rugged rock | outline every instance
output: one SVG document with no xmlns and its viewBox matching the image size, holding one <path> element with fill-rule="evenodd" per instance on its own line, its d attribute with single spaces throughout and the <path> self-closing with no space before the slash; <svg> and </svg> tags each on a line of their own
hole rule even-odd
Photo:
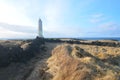
<svg viewBox="0 0 120 80">
<path fill-rule="evenodd" d="M 39 50 L 42 50 L 44 46 L 42 46 L 44 43 L 44 39 L 40 38 L 37 38 L 31 42 L 27 43 L 27 41 L 25 44 L 19 45 L 21 44 L 17 45 L 18 44 L 12 45 L 13 44 L 9 42 L 4 44 L 0 45 L 0 67 L 3 67 L 8 65 L 13 62 L 25 62 L 32 58 L 38 53 L 41 51 Z"/>
</svg>

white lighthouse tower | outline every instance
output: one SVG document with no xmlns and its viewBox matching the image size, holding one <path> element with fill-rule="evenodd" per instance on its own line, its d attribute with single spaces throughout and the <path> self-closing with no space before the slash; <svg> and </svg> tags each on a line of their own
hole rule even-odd
<svg viewBox="0 0 120 80">
<path fill-rule="evenodd" d="M 41 38 L 43 38 L 43 34 L 42 27 L 42 21 L 43 20 L 39 19 L 38 24 L 38 36 Z"/>
</svg>

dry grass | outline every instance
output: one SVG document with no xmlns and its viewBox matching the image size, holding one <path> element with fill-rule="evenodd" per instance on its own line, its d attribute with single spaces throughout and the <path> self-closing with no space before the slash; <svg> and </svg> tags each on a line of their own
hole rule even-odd
<svg viewBox="0 0 120 80">
<path fill-rule="evenodd" d="M 81 49 L 79 46 L 63 45 L 65 44 L 58 46 L 52 51 L 52 56 L 48 59 L 47 63 L 49 68 L 47 72 L 48 72 L 53 75 L 53 79 L 51 80 L 118 80 L 120 79 L 119 75 L 120 77 L 120 67 L 116 67 L 112 65 L 106 64 L 101 60 L 103 59 L 107 59 L 110 54 L 105 55 L 101 54 L 103 55 L 96 55 L 95 53 L 91 54 L 85 51 L 86 50 L 88 49 L 86 47 L 85 50 Z M 114 55 L 116 55 L 115 53 Z"/>
<path fill-rule="evenodd" d="M 81 80 L 86 79 L 86 76 L 84 75 L 89 75 L 90 71 L 91 70 L 87 69 L 88 68 L 83 65 L 85 64 L 82 64 L 78 61 L 80 60 L 77 60 L 72 57 L 70 51 L 71 53 L 71 49 L 70 46 L 66 46 L 62 45 L 64 46 L 59 46 L 53 50 L 52 55 L 53 55 L 48 61 L 48 65 L 50 68 L 49 72 L 53 74 L 54 76 L 53 80 Z M 81 70 L 78 70 L 79 69 Z"/>
<path fill-rule="evenodd" d="M 0 69 L 0 79 L 7 80 L 120 80 L 120 48 L 118 47 L 111 47 L 87 45 L 68 44 L 64 44 L 60 45 L 60 43 L 46 43 L 45 46 L 47 47 L 47 51 L 41 54 L 40 56 L 39 54 L 35 57 L 30 62 L 23 64 L 19 63 L 19 65 L 18 65 L 15 63 L 6 68 Z M 18 42 L 17 45 L 22 44 L 22 46 L 20 46 L 24 49 L 27 48 L 28 44 L 29 43 L 23 44 L 22 42 Z M 6 43 L 9 44 L 9 41 Z M 51 53 L 52 50 L 52 55 Z M 30 70 L 32 69 L 33 71 Z M 30 71 L 32 72 L 29 72 Z"/>
</svg>

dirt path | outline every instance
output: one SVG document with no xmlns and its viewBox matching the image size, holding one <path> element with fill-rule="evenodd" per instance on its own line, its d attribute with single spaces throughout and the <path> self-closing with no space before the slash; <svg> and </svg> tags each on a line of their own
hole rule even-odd
<svg viewBox="0 0 120 80">
<path fill-rule="evenodd" d="M 45 61 L 49 56 L 50 58 L 51 52 L 51 50 L 57 45 L 59 44 L 55 43 L 47 43 L 45 44 L 46 48 L 46 52 L 42 52 L 40 53 L 35 57 L 28 62 L 26 63 L 11 63 L 8 67 L 2 68 L 0 68 L 0 80 L 26 80 L 31 74 L 34 69 L 36 69 L 36 66 L 41 66 L 41 64 L 44 65 Z"/>
</svg>

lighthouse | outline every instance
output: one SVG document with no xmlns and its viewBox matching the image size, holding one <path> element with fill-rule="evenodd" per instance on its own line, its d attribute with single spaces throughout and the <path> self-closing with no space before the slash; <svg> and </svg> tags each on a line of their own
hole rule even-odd
<svg viewBox="0 0 120 80">
<path fill-rule="evenodd" d="M 43 20 L 39 19 L 38 24 L 38 36 L 39 38 L 43 38 L 43 34 L 42 27 L 42 21 Z"/>
</svg>

